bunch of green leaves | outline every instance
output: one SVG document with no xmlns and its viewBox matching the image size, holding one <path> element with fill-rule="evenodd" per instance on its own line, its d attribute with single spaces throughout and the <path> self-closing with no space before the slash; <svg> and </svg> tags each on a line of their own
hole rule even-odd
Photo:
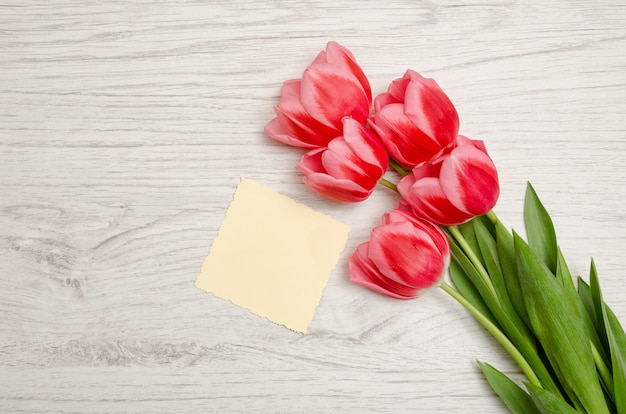
<svg viewBox="0 0 626 414">
<path fill-rule="evenodd" d="M 524 208 L 524 218 L 527 241 L 514 231 L 507 230 L 493 213 L 473 219 L 466 224 L 446 228 L 451 243 L 452 259 L 450 274 L 459 301 L 494 335 L 511 355 L 526 376 L 523 387 L 489 364 L 478 362 L 489 384 L 513 413 L 626 413 L 626 335 L 617 318 L 603 299 L 595 266 L 592 260 L 588 283 L 579 277 L 576 287 L 558 244 L 552 220 L 537 196 L 532 186 L 528 183 Z"/>
</svg>

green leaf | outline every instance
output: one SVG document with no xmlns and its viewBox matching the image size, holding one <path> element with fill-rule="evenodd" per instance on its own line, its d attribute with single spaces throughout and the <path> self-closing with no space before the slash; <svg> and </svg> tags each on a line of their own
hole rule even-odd
<svg viewBox="0 0 626 414">
<path fill-rule="evenodd" d="M 578 308 L 569 301 L 560 282 L 546 266 L 541 258 L 515 233 L 514 242 L 520 284 L 533 331 L 540 342 L 561 384 L 572 401 L 579 401 L 588 412 L 596 414 L 609 413 L 602 389 L 600 385 L 588 337 Z"/>
<path fill-rule="evenodd" d="M 504 331 L 511 341 L 519 348 L 521 343 L 524 349 L 528 348 L 530 345 L 522 335 L 515 324 L 503 310 L 499 300 L 492 289 L 487 284 L 474 265 L 455 240 L 451 237 L 450 243 L 453 261 L 456 261 L 478 293 L 495 319 L 497 326 Z"/>
<path fill-rule="evenodd" d="M 590 269 L 590 291 L 594 313 L 597 319 L 596 322 L 597 331 L 601 341 L 602 341 L 607 354 L 610 354 L 610 347 L 603 314 L 604 314 L 603 304 L 604 304 L 594 261 L 592 258 Z"/>
<path fill-rule="evenodd" d="M 577 410 L 576 410 L 560 397 L 544 389 L 535 386 L 531 384 L 525 384 L 530 394 L 531 398 L 539 409 L 539 412 L 543 414 L 579 414 Z"/>
<path fill-rule="evenodd" d="M 598 325 L 598 318 L 595 309 L 591 293 L 591 289 L 589 285 L 580 277 L 578 277 L 578 293 L 581 300 L 593 324 L 598 335 L 603 331 Z"/>
<path fill-rule="evenodd" d="M 482 222 L 477 220 L 472 220 L 475 235 L 483 260 L 486 269 L 489 274 L 500 303 L 504 312 L 508 315 L 512 322 L 529 343 L 534 347 L 534 337 L 524 322 L 515 310 L 508 293 L 500 265 L 500 259 L 498 253 L 498 247 L 492 235 Z"/>
<path fill-rule="evenodd" d="M 474 229 L 474 219 L 461 225 L 457 226 L 463 237 L 469 246 L 470 246 L 471 250 L 475 252 L 478 256 L 480 258 L 479 254 L 480 250 L 479 250 Z"/>
<path fill-rule="evenodd" d="M 557 244 L 555 230 L 551 219 L 548 213 L 540 201 L 535 191 L 530 183 L 528 183 L 525 197 L 524 212 L 524 220 L 528 240 L 528 244 L 537 254 L 554 275 L 556 273 L 557 259 Z"/>
<path fill-rule="evenodd" d="M 605 351 L 604 353 L 603 345 L 599 337 L 596 329 L 596 325 L 588 312 L 583 300 L 579 294 L 578 294 L 570 272 L 560 248 L 558 248 L 557 265 L 557 269 L 556 276 L 563 286 L 566 298 L 570 301 L 571 305 L 579 310 L 577 314 L 581 317 L 587 334 L 603 361 L 605 365 L 608 364 L 609 360 Z"/>
<path fill-rule="evenodd" d="M 575 291 L 575 287 L 573 281 L 571 273 L 564 257 L 560 248 L 557 245 L 557 259 L 556 272 L 555 274 L 557 278 L 565 288 L 572 289 Z"/>
<path fill-rule="evenodd" d="M 460 267 L 476 289 L 479 294 L 488 306 L 490 305 L 490 298 L 493 298 L 490 288 L 478 272 L 475 266 L 467 256 L 464 251 L 453 237 L 449 237 L 452 260 L 456 262 Z"/>
<path fill-rule="evenodd" d="M 472 262 L 467 256 L 454 237 L 449 234 L 449 237 L 453 261 L 457 262 L 472 283 L 497 322 L 496 325 L 500 330 L 504 332 L 509 339 L 523 356 L 542 385 L 547 388 L 557 393 L 560 393 L 555 381 L 548 369 L 547 369 L 536 348 L 534 339 L 530 339 L 522 334 L 520 330 L 524 324 L 517 325 L 503 309 L 494 291 L 489 287 Z"/>
<path fill-rule="evenodd" d="M 607 316 L 612 329 L 614 335 L 616 339 L 616 343 L 622 355 L 626 357 L 626 334 L 617 317 L 608 305 L 607 306 L 605 302 L 605 308 L 607 312 Z"/>
<path fill-rule="evenodd" d="M 613 358 L 612 364 L 615 398 L 614 402 L 618 413 L 626 412 L 626 355 L 616 352 Z M 612 347 L 615 347 L 614 343 L 615 339 L 613 334 L 611 338 L 612 343 Z"/>
<path fill-rule="evenodd" d="M 491 387 L 498 395 L 513 414 L 533 414 L 540 413 L 529 394 L 527 393 L 500 371 L 488 364 L 478 361 L 478 364 Z"/>
<path fill-rule="evenodd" d="M 498 221 L 496 224 L 496 242 L 499 260 L 503 277 L 510 300 L 517 314 L 524 322 L 526 326 L 530 327 L 530 321 L 526 310 L 522 292 L 519 283 L 517 275 L 517 268 L 515 256 L 513 238 L 510 232 Z"/>
<path fill-rule="evenodd" d="M 497 325 L 496 321 L 489 309 L 474 286 L 461 266 L 456 260 L 452 260 L 448 269 L 451 280 L 461 295 L 466 299 L 487 318 L 493 323 Z"/>
<path fill-rule="evenodd" d="M 590 275 L 590 285 L 596 311 L 602 319 L 598 325 L 605 330 L 604 334 L 608 345 L 611 362 L 613 381 L 614 401 L 618 412 L 626 412 L 626 354 L 623 353 L 623 344 L 626 343 L 626 336 L 617 318 L 609 316 L 608 307 L 603 300 L 595 263 L 592 260 Z"/>
<path fill-rule="evenodd" d="M 598 326 L 595 320 L 596 317 L 590 290 L 587 286 L 588 298 L 584 300 L 585 296 L 580 294 L 581 289 L 585 289 L 586 284 L 579 282 L 579 290 L 577 294 L 573 283 L 568 283 L 562 280 L 569 299 L 576 303 L 581 313 L 586 332 L 592 343 L 594 360 L 602 385 L 609 399 L 614 402 L 614 387 L 613 380 L 609 371 L 610 360 L 598 333 Z M 558 273 L 567 267 L 559 249 L 559 264 L 557 267 L 557 278 L 567 278 Z M 571 275 L 567 269 L 567 277 L 571 279 Z M 590 308 L 593 312 L 593 314 L 588 313 Z M 588 303 L 584 302 L 588 299 Z"/>
<path fill-rule="evenodd" d="M 479 221 L 483 227 L 487 229 L 495 240 L 496 235 L 495 230 L 495 221 L 493 221 L 486 215 L 482 215 L 484 216 L 479 216 L 474 218 L 473 220 L 475 221 Z M 497 218 L 494 214 L 493 217 L 496 221 L 498 219 Z"/>
</svg>

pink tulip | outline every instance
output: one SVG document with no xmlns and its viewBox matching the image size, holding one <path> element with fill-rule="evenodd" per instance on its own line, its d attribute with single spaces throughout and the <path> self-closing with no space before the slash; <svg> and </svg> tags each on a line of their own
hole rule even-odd
<svg viewBox="0 0 626 414">
<path fill-rule="evenodd" d="M 453 142 L 457 134 L 459 126 L 459 121 L 457 113 L 452 103 L 436 82 L 432 79 L 425 78 L 416 72 L 408 70 L 402 78 L 394 80 L 388 88 L 388 92 L 378 95 L 374 102 L 375 113 L 370 119 L 370 125 L 380 137 L 392 158 L 404 167 L 410 169 L 423 162 L 428 161 L 442 149 Z"/>
<path fill-rule="evenodd" d="M 265 126 L 265 133 L 272 138 L 289 145 L 306 148 L 318 148 L 327 146 L 332 139 L 342 135 L 342 119 L 347 116 L 363 123 L 367 122 L 372 100 L 371 89 L 368 81 L 351 52 L 337 43 L 332 41 L 327 44 L 326 50 L 321 52 L 305 71 L 301 79 L 285 81 L 281 89 L 279 102 L 274 109 L 277 116 Z"/>
<path fill-rule="evenodd" d="M 417 216 L 441 225 L 453 225 L 460 224 L 476 216 L 485 214 L 493 208 L 499 196 L 499 186 L 496 168 L 488 154 L 482 141 L 471 140 L 462 136 L 458 136 L 456 146 L 446 149 L 432 161 L 423 163 L 414 168 L 411 173 L 402 179 L 398 185 L 398 191 L 411 207 Z"/>
<path fill-rule="evenodd" d="M 297 167 L 305 174 L 304 182 L 314 190 L 328 197 L 339 201 L 350 202 L 362 201 L 369 196 L 388 167 L 388 156 L 383 145 L 373 133 L 367 129 L 365 125 L 354 119 L 347 117 L 343 119 L 343 135 L 330 141 L 327 148 L 320 148 L 312 150 L 303 156 Z"/>
<path fill-rule="evenodd" d="M 417 218 L 409 212 L 397 209 L 383 216 L 383 223 L 372 230 L 370 240 L 360 245 L 349 259 L 350 280 L 385 295 L 399 299 L 411 299 L 438 285 L 442 280 L 450 260 L 450 251 L 447 238 L 440 228 L 426 221 Z"/>
</svg>

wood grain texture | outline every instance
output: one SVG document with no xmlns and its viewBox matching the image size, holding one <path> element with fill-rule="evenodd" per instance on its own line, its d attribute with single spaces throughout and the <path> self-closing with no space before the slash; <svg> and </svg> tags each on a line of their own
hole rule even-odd
<svg viewBox="0 0 626 414">
<path fill-rule="evenodd" d="M 439 291 L 412 302 L 395 302 L 347 282 L 346 258 L 396 200 L 383 189 L 359 205 L 338 205 L 320 198 L 305 187 L 295 166 L 302 152 L 269 141 L 261 130 L 272 114 L 281 82 L 299 75 L 328 40 L 337 40 L 352 50 L 378 93 L 410 67 L 436 79 L 457 106 L 464 135 L 485 140 L 499 169 L 502 192 L 496 211 L 508 225 L 521 230 L 522 199 L 526 181 L 531 180 L 552 215 L 572 273 L 586 275 L 590 255 L 596 259 L 607 300 L 621 319 L 626 319 L 626 237 L 626 166 L 626 7 L 619 1 L 416 1 L 168 1 L 126 0 L 93 3 L 81 0 L 11 1 L 0 4 L 0 360 L 0 413 L 324 413 L 333 411 L 363 413 L 502 412 L 506 410 L 483 381 L 474 360 L 488 361 L 521 380 L 509 358 L 461 308 Z M 299 335 L 196 289 L 193 283 L 241 176 L 252 178 L 352 226 L 351 239 L 325 291 L 308 335 Z"/>
</svg>

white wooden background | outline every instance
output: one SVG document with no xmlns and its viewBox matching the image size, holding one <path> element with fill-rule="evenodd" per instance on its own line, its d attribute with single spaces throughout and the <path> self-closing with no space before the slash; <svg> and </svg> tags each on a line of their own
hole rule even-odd
<svg viewBox="0 0 626 414">
<path fill-rule="evenodd" d="M 520 380 L 519 374 L 496 343 L 459 306 L 439 290 L 412 302 L 399 302 L 376 295 L 347 281 L 347 258 L 396 199 L 381 188 L 367 202 L 342 206 L 320 198 L 305 187 L 295 166 L 302 152 L 270 141 L 262 132 L 283 81 L 297 76 L 330 39 L 351 48 L 378 94 L 409 67 L 437 80 L 457 106 L 464 135 L 485 140 L 500 172 L 502 195 L 495 210 L 505 222 L 521 231 L 522 201 L 526 180 L 532 181 L 554 219 L 566 257 L 574 273 L 586 274 L 590 256 L 597 260 L 606 299 L 626 322 L 626 53 L 626 8 L 622 0 L 576 1 L 377 1 L 121 0 L 101 2 L 78 0 L 7 0 L 0 7 L 0 413 L 356 413 L 505 412 L 475 366 L 475 359 L 488 361 Z M 304 337 L 196 289 L 193 284 L 241 176 L 252 178 L 351 225 L 352 235 L 324 293 L 309 333 Z"/>
</svg>

